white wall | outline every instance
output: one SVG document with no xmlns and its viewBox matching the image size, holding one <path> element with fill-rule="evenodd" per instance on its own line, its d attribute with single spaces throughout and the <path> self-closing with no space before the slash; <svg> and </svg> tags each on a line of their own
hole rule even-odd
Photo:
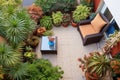
<svg viewBox="0 0 120 80">
<path fill-rule="evenodd" d="M 108 8 L 113 16 L 113 17 L 118 25 L 119 29 L 120 27 L 120 0 L 104 0 L 105 3 Z"/>
</svg>

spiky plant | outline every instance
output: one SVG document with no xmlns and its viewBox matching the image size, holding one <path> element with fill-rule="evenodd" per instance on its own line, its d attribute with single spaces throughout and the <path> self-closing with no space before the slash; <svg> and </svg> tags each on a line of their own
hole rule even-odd
<svg viewBox="0 0 120 80">
<path fill-rule="evenodd" d="M 4 67 L 7 67 L 15 65 L 20 62 L 20 54 L 12 49 L 11 47 L 6 44 L 0 44 L 0 65 Z"/>
<path fill-rule="evenodd" d="M 10 71 L 6 74 L 10 75 L 8 77 L 12 78 L 14 80 L 26 80 L 24 79 L 27 74 L 28 63 L 21 63 L 19 64 L 18 64 L 9 68 Z"/>
<path fill-rule="evenodd" d="M 110 59 L 104 54 L 92 54 L 94 55 L 90 57 L 88 61 L 89 61 L 87 67 L 90 71 L 91 73 L 95 73 L 100 77 L 101 77 L 105 76 L 107 71 L 110 70 Z"/>
<path fill-rule="evenodd" d="M 27 38 L 29 34 L 33 33 L 32 32 L 35 28 L 35 24 L 33 20 L 32 21 L 29 15 L 26 11 L 27 10 L 21 9 L 19 10 L 9 17 L 6 21 L 5 27 L 6 29 L 6 36 L 5 36 L 10 44 L 15 48 L 17 44 L 21 42 Z"/>
<path fill-rule="evenodd" d="M 3 13 L 0 9 L 0 36 L 4 36 L 3 37 L 7 34 L 5 34 L 6 32 L 5 31 L 4 22 L 3 24 L 4 18 Z"/>
</svg>

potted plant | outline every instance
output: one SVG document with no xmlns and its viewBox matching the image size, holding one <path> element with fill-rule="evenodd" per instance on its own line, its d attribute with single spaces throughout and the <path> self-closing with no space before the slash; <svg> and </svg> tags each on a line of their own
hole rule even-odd
<svg viewBox="0 0 120 80">
<path fill-rule="evenodd" d="M 77 23 L 81 21 L 79 20 L 84 20 L 85 19 L 89 16 L 91 8 L 84 5 L 81 5 L 77 6 L 77 7 L 73 12 L 72 19 L 73 17 L 72 26 L 74 26 L 73 24 L 74 22 Z M 77 24 L 76 25 L 77 27 Z"/>
<path fill-rule="evenodd" d="M 112 57 L 113 57 L 119 53 L 120 51 L 120 32 L 119 31 L 115 31 L 114 33 L 109 35 L 109 37 L 106 41 L 105 46 L 104 45 L 103 50 L 109 54 L 110 53 Z"/>
<path fill-rule="evenodd" d="M 71 19 L 70 18 L 70 14 L 66 13 L 64 13 L 63 16 L 62 20 L 63 18 L 62 25 L 62 26 L 67 27 L 69 24 Z"/>
<path fill-rule="evenodd" d="M 53 24 L 56 26 L 60 26 L 62 22 L 63 14 L 62 15 L 61 11 L 56 11 L 58 12 L 53 12 L 52 14 Z"/>
<path fill-rule="evenodd" d="M 120 80 L 117 78 L 120 78 L 120 53 L 118 53 L 118 54 L 114 56 L 115 57 L 110 60 L 110 65 L 112 69 L 113 73 L 113 80 Z"/>
<path fill-rule="evenodd" d="M 55 5 L 57 1 L 55 0 L 48 0 L 50 1 L 42 0 L 35 0 L 35 5 L 36 5 L 42 8 L 43 11 L 45 15 L 51 15 L 51 13 L 55 6 L 56 9 Z"/>
<path fill-rule="evenodd" d="M 36 35 L 40 37 L 41 37 L 46 30 L 46 28 L 44 27 L 39 27 L 38 29 L 37 27 L 36 33 L 37 31 Z"/>
<path fill-rule="evenodd" d="M 61 68 L 62 67 L 57 66 L 53 66 L 49 60 L 43 59 L 36 59 L 38 60 L 34 60 L 32 64 L 29 64 L 27 70 L 27 74 L 25 75 L 25 79 L 32 80 L 60 80 L 61 79 L 64 72 L 63 71 Z"/>
<path fill-rule="evenodd" d="M 17 48 L 18 44 L 20 43 L 28 37 L 28 35 L 32 33 L 35 28 L 35 22 L 31 19 L 29 13 L 28 15 L 27 10 L 18 8 L 15 12 L 13 12 L 15 13 L 10 16 L 3 18 L 3 23 L 4 23 L 2 27 L 1 26 L 2 31 L 3 29 L 5 33 L 3 34 L 6 36 L 4 36 L 7 40 L 10 45 L 14 48 Z M 6 23 L 7 21 L 7 25 Z"/>
<path fill-rule="evenodd" d="M 87 76 L 89 73 L 89 77 L 88 75 L 87 78 L 95 78 L 95 80 L 103 79 L 104 80 L 103 78 L 105 78 L 107 73 L 110 71 L 111 71 L 110 64 L 110 60 L 106 55 L 99 52 L 94 52 L 90 53 L 91 54 L 87 57 L 88 56 L 84 56 L 84 59 L 80 59 L 78 60 L 82 63 L 80 67 L 84 70 L 84 68 L 87 73 Z M 94 79 L 89 79 L 92 80 Z M 108 74 L 110 75 L 112 74 Z M 112 76 L 108 76 L 110 77 Z"/>
<path fill-rule="evenodd" d="M 39 43 L 39 37 L 35 36 L 33 36 L 27 39 L 28 46 L 29 45 L 33 48 L 35 48 Z"/>
<path fill-rule="evenodd" d="M 32 5 L 28 7 L 28 12 L 33 20 L 38 24 L 39 24 L 39 19 L 42 17 L 43 13 L 42 8 L 38 6 L 37 6 L 34 4 L 32 4 Z"/>
<path fill-rule="evenodd" d="M 40 24 L 41 26 L 46 28 L 47 30 L 51 30 L 52 28 L 52 18 L 49 16 L 43 16 L 41 20 L 40 18 Z"/>
</svg>

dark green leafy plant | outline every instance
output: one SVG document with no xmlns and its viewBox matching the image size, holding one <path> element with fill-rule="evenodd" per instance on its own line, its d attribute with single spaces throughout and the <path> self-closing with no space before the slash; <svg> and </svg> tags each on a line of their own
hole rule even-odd
<svg viewBox="0 0 120 80">
<path fill-rule="evenodd" d="M 56 0 L 35 0 L 35 5 L 40 6 L 42 9 L 44 13 L 49 13 L 52 9 L 56 2 Z"/>
<path fill-rule="evenodd" d="M 41 26 L 46 28 L 48 30 L 52 29 L 52 18 L 49 16 L 43 16 L 41 20 L 40 19 L 40 24 Z"/>
<path fill-rule="evenodd" d="M 64 12 L 69 12 L 73 10 L 73 8 L 74 10 L 77 4 L 76 0 L 57 0 L 57 2 L 55 6 L 56 8 L 57 6 L 58 10 L 60 10 Z"/>
<path fill-rule="evenodd" d="M 94 4 L 93 0 L 81 0 L 81 4 L 84 5 L 85 5 L 92 8 L 93 10 Z"/>
<path fill-rule="evenodd" d="M 28 75 L 26 77 L 27 80 L 60 80 L 58 79 L 62 78 L 63 71 L 62 71 L 60 67 L 56 66 L 57 67 L 52 66 L 52 65 L 48 60 L 42 59 L 37 59 L 39 60 L 35 60 L 32 64 L 29 64 L 28 68 L 27 72 L 28 70 Z"/>
</svg>

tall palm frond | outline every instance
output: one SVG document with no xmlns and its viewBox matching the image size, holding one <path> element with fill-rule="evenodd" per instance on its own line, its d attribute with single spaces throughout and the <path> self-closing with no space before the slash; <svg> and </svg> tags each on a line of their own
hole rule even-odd
<svg viewBox="0 0 120 80">
<path fill-rule="evenodd" d="M 0 65 L 4 67 L 8 67 L 10 66 L 17 65 L 15 64 L 20 62 L 20 54 L 12 49 L 11 47 L 6 44 L 2 43 L 4 44 L 0 44 Z"/>
<path fill-rule="evenodd" d="M 3 38 L 6 34 L 4 24 L 3 20 L 4 22 L 4 17 L 2 11 L 0 9 L 0 36 L 3 36 Z"/>
<path fill-rule="evenodd" d="M 26 11 L 22 9 L 21 11 L 21 9 L 17 11 L 13 14 L 15 15 L 10 16 L 7 20 L 7 24 L 5 25 L 6 27 L 6 37 L 9 42 L 12 46 L 14 46 L 15 49 L 16 45 L 26 39 L 30 33 L 32 33 L 35 28 L 35 24 L 34 21 L 32 21 L 30 17 Z"/>
<path fill-rule="evenodd" d="M 11 77 L 15 80 L 24 80 L 24 79 L 27 74 L 28 63 L 21 63 L 19 64 L 18 64 L 15 66 L 9 68 L 10 70 L 8 73 L 9 77 Z"/>
</svg>

